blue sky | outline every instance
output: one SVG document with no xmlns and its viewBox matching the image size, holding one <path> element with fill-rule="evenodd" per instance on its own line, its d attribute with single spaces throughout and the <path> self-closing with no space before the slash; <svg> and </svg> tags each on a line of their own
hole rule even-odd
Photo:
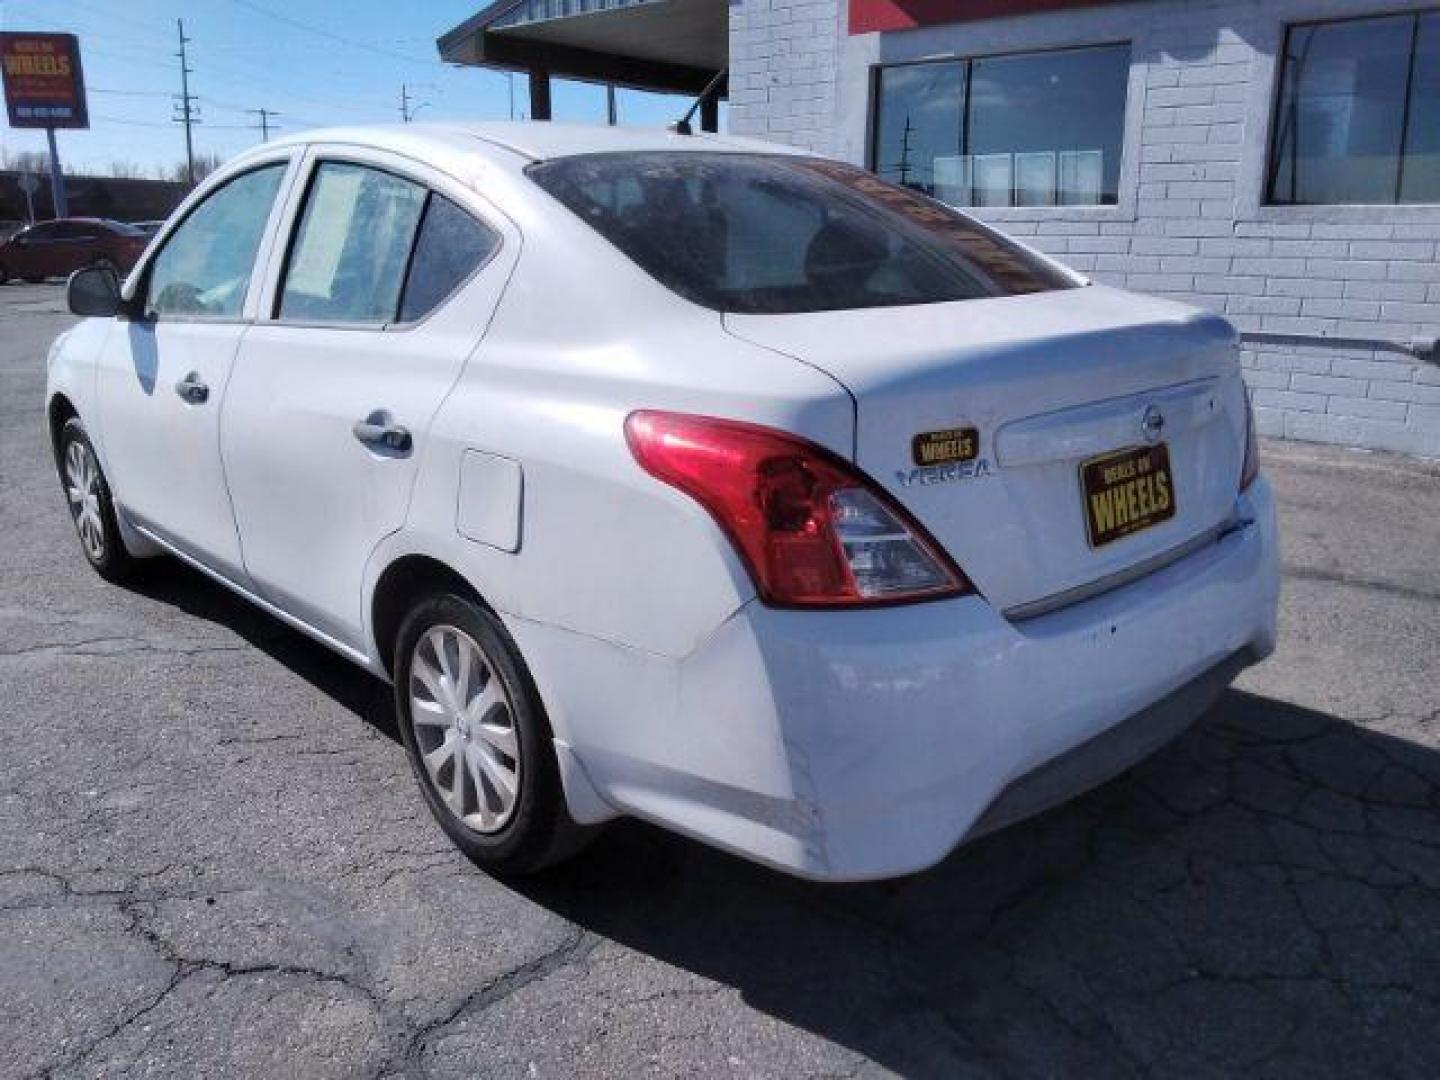
<svg viewBox="0 0 1440 1080">
<path fill-rule="evenodd" d="M 191 93 L 198 97 L 202 122 L 195 130 L 196 150 L 228 157 L 260 140 L 256 117 L 244 110 L 262 108 L 278 111 L 282 133 L 320 125 L 398 121 L 401 84 L 408 86 L 420 120 L 507 118 L 510 112 L 509 80 L 505 74 L 473 68 L 455 69 L 439 63 L 434 39 L 485 6 L 487 0 L 159 0 L 0 0 L 0 30 L 64 30 L 78 34 L 89 97 L 90 130 L 59 132 L 61 159 L 76 172 L 107 171 L 111 162 L 129 162 L 148 171 L 184 160 L 183 130 L 169 119 L 180 81 L 175 19 L 183 16 L 190 43 Z M 605 96 L 602 86 L 557 81 L 552 95 L 556 120 L 604 122 Z M 620 91 L 620 123 L 658 125 L 674 120 L 689 103 L 670 96 Z M 45 148 L 44 132 L 0 128 L 0 148 L 8 154 Z M 516 114 L 529 106 L 525 81 L 514 78 Z"/>
</svg>

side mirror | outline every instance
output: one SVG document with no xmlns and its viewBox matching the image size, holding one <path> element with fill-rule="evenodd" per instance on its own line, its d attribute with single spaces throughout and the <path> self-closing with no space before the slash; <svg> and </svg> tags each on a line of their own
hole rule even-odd
<svg viewBox="0 0 1440 1080">
<path fill-rule="evenodd" d="M 73 314 L 84 317 L 114 317 L 121 308 L 120 285 L 115 271 L 107 266 L 92 266 L 80 269 L 72 273 L 68 281 L 67 298 L 69 309 Z"/>
</svg>

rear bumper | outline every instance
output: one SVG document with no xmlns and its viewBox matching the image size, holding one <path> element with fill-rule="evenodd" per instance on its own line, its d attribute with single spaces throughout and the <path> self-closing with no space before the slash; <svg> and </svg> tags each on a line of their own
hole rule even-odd
<svg viewBox="0 0 1440 1080">
<path fill-rule="evenodd" d="M 1278 567 L 1273 501 L 1263 478 L 1238 503 L 1239 526 L 1208 547 L 1121 588 L 1022 623 L 1010 623 L 980 598 L 857 612 L 809 613 L 748 605 L 680 664 L 521 622 L 512 627 L 536 674 L 557 730 L 603 803 L 802 876 L 834 881 L 889 877 L 925 869 L 962 842 L 1071 797 L 1147 756 L 1199 717 L 1240 669 L 1274 650 Z M 577 664 L 586 675 L 584 692 L 572 691 Z"/>
</svg>

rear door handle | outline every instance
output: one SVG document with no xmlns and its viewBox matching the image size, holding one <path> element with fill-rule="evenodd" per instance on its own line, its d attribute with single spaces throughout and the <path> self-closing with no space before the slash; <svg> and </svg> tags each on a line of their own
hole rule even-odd
<svg viewBox="0 0 1440 1080">
<path fill-rule="evenodd" d="M 385 410 L 376 410 L 369 414 L 366 418 L 355 423 L 352 430 L 355 437 L 363 444 L 375 450 L 401 456 L 408 455 L 411 451 L 413 443 L 412 436 L 408 429 L 395 423 L 390 413 Z"/>
<path fill-rule="evenodd" d="M 175 384 L 175 392 L 185 401 L 190 404 L 202 404 L 208 400 L 209 388 L 207 384 L 202 381 L 198 373 L 192 371 L 181 380 Z"/>
</svg>

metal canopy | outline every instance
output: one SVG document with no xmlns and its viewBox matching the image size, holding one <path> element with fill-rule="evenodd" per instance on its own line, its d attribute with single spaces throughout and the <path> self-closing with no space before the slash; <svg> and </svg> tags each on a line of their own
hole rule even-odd
<svg viewBox="0 0 1440 1080">
<path fill-rule="evenodd" d="M 437 40 L 440 56 L 447 62 L 527 71 L 542 74 L 612 83 L 634 88 L 696 94 L 728 63 L 728 0 L 499 0 Z"/>
</svg>

